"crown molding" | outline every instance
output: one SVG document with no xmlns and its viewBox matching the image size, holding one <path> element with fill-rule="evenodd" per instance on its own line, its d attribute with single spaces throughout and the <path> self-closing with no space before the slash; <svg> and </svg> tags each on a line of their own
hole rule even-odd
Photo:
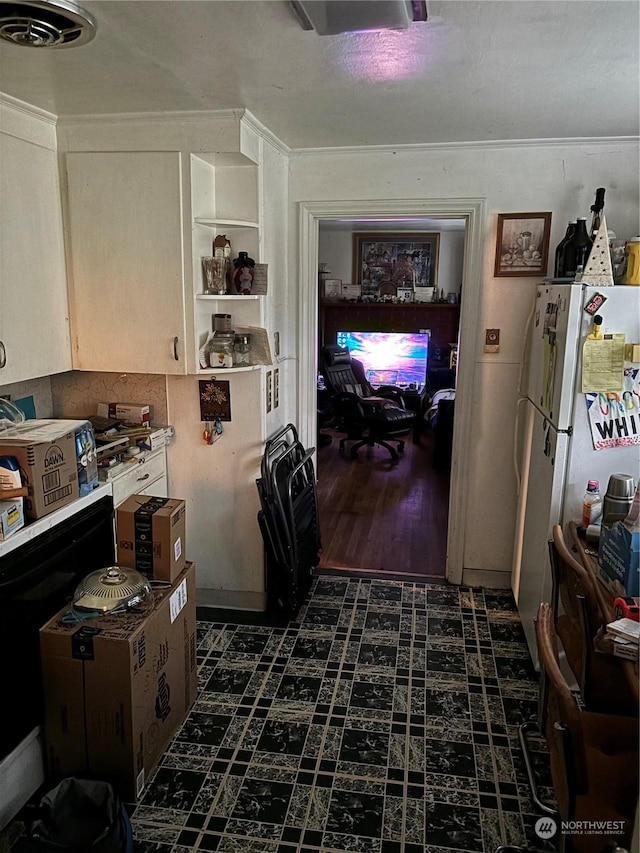
<svg viewBox="0 0 640 853">
<path fill-rule="evenodd" d="M 254 132 L 260 136 L 283 154 L 287 156 L 291 156 L 292 149 L 276 136 L 251 113 L 247 110 L 243 110 L 243 119 L 246 123 Z"/>
<path fill-rule="evenodd" d="M 229 119 L 243 122 L 255 133 L 288 157 L 292 150 L 274 134 L 251 113 L 244 108 L 234 109 L 199 111 L 155 112 L 88 114 L 69 116 L 58 116 L 57 122 L 59 127 L 69 127 L 87 125 L 96 125 L 118 123 L 122 124 L 179 122 L 188 125 L 201 125 L 216 120 Z"/>
<path fill-rule="evenodd" d="M 57 123 L 57 117 L 53 114 L 7 94 L 0 92 L 0 106 L 9 108 L 28 116 L 33 117 L 51 124 L 55 126 Z"/>
<path fill-rule="evenodd" d="M 226 109 L 224 110 L 198 111 L 152 112 L 112 113 L 65 115 L 58 116 L 58 125 L 63 126 L 68 126 L 88 124 L 110 124 L 116 122 L 126 124 L 132 124 L 141 122 L 158 123 L 174 121 L 192 124 L 200 124 L 217 119 L 241 119 L 246 111 L 242 109 Z"/>
<path fill-rule="evenodd" d="M 457 150 L 480 150 L 536 147 L 534 148 L 551 147 L 618 146 L 637 146 L 640 142 L 640 137 L 625 136 L 619 137 L 544 138 L 533 139 L 497 140 L 388 145 L 373 145 L 308 148 L 290 148 L 290 155 L 296 157 L 327 155 L 390 153 L 394 154 L 402 153 Z"/>
</svg>

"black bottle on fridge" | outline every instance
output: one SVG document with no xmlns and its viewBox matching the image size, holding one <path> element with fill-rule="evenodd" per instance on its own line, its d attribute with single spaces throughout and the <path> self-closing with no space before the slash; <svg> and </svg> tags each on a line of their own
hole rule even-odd
<svg viewBox="0 0 640 853">
<path fill-rule="evenodd" d="M 564 277 L 575 278 L 579 268 L 584 268 L 588 258 L 592 246 L 592 242 L 587 229 L 587 221 L 586 217 L 578 217 L 574 233 L 569 240 L 564 249 Z"/>
<path fill-rule="evenodd" d="M 576 224 L 576 220 L 574 220 L 569 222 L 565 236 L 558 245 L 555 252 L 554 277 L 557 278 L 562 278 L 566 277 L 565 268 L 565 249 L 575 232 Z"/>
</svg>

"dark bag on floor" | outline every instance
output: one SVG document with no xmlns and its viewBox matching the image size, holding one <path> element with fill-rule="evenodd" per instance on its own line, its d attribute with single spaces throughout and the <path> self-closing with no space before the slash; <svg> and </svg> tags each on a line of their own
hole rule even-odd
<svg viewBox="0 0 640 853">
<path fill-rule="evenodd" d="M 112 785 L 106 782 L 71 778 L 67 778 L 47 793 L 40 802 L 37 816 L 31 827 L 31 838 L 34 844 L 33 850 L 44 853 L 60 853 L 65 850 L 77 853 L 133 853 L 133 845 L 131 827 L 126 811 Z"/>
</svg>

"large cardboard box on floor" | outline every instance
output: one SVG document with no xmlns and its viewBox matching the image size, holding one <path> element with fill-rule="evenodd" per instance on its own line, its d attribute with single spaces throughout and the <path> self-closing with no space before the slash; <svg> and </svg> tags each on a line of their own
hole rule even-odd
<svg viewBox="0 0 640 853">
<path fill-rule="evenodd" d="M 134 802 L 141 794 L 158 761 L 195 700 L 197 690 L 195 568 L 193 563 L 189 563 L 170 588 L 154 590 L 154 609 L 146 614 L 105 615 L 71 625 L 64 624 L 61 619 L 69 608 L 64 608 L 39 630 L 45 706 L 44 728 L 46 762 L 51 783 L 69 776 L 89 775 L 111 782 L 126 801 Z"/>
<path fill-rule="evenodd" d="M 116 509 L 116 528 L 117 560 L 120 565 L 133 568 L 155 579 L 171 582 L 181 571 L 185 563 L 186 508 L 183 500 L 142 495 L 132 495 Z"/>
<path fill-rule="evenodd" d="M 70 503 L 79 497 L 75 432 L 71 424 L 76 422 L 52 421 L 28 421 L 0 432 L 0 455 L 14 456 L 18 462 L 22 483 L 29 490 L 24 502 L 25 517 L 32 519 L 38 519 Z"/>
</svg>

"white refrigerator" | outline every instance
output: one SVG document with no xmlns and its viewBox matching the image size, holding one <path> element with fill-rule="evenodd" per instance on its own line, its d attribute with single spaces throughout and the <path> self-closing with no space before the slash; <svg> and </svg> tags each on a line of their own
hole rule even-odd
<svg viewBox="0 0 640 853">
<path fill-rule="evenodd" d="M 534 664 L 538 667 L 534 622 L 540 601 L 551 601 L 552 586 L 548 547 L 554 525 L 581 520 L 583 499 L 588 480 L 597 478 L 603 496 L 611 473 L 629 473 L 637 483 L 640 472 L 640 442 L 640 415 L 637 390 L 639 364 L 625 361 L 623 368 L 623 391 L 619 393 L 620 405 L 628 407 L 624 417 L 617 418 L 611 401 L 611 418 L 603 421 L 606 439 L 608 432 L 626 445 L 595 450 L 586 397 L 583 391 L 583 346 L 594 325 L 594 316 L 602 318 L 601 332 L 604 336 L 624 334 L 626 344 L 640 343 L 640 287 L 624 286 L 598 288 L 577 284 L 550 284 L 539 284 L 529 322 L 516 420 L 515 464 L 519 495 L 512 569 L 512 587 Z M 599 365 L 587 358 L 589 371 L 598 371 Z M 589 313 L 599 302 L 598 295 L 606 299 L 593 314 Z M 619 361 L 619 355 L 612 362 L 614 371 Z M 603 394 L 598 400 L 605 405 Z"/>
</svg>

